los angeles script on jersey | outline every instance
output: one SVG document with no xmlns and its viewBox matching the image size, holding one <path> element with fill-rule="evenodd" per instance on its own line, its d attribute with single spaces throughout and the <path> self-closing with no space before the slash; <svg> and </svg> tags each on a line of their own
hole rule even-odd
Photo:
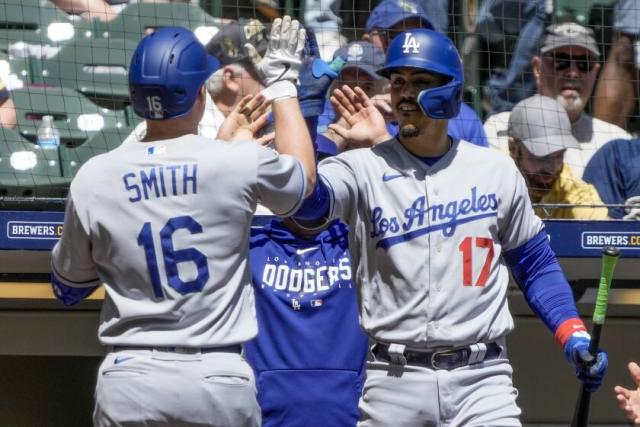
<svg viewBox="0 0 640 427">
<path fill-rule="evenodd" d="M 125 188 L 129 195 L 128 200 L 133 203 L 154 198 L 191 194 L 197 194 L 197 163 L 190 164 L 168 165 L 160 165 L 133 172 L 129 172 L 123 175 L 123 180 Z"/>
<path fill-rule="evenodd" d="M 372 229 L 370 234 L 372 238 L 380 237 L 377 247 L 387 248 L 395 244 L 403 242 L 433 231 L 441 230 L 444 236 L 448 237 L 453 235 L 458 225 L 497 215 L 498 203 L 496 193 L 478 194 L 477 187 L 472 187 L 470 197 L 451 201 L 445 204 L 433 204 L 427 207 L 427 201 L 424 195 L 416 198 L 410 206 L 403 210 L 403 217 L 390 216 L 386 217 L 383 208 L 378 206 L 373 208 L 371 212 Z M 429 225 L 425 227 L 425 223 L 430 214 Z M 394 235 L 387 238 L 388 234 Z"/>
</svg>

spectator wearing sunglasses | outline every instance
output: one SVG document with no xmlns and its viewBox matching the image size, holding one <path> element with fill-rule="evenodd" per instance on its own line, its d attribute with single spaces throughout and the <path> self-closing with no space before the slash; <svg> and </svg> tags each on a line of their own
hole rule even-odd
<svg viewBox="0 0 640 427">
<path fill-rule="evenodd" d="M 578 24 L 568 22 L 547 27 L 539 53 L 532 58 L 532 67 L 539 94 L 555 99 L 566 109 L 571 123 L 572 133 L 580 145 L 575 148 L 568 148 L 565 154 L 565 161 L 570 167 L 575 177 L 582 178 L 585 166 L 596 150 L 612 139 L 630 138 L 629 134 L 617 126 L 592 117 L 584 112 L 593 91 L 600 65 L 600 53 L 592 30 Z M 508 152 L 507 131 L 510 112 L 504 112 L 489 117 L 484 126 L 491 147 Z"/>
</svg>

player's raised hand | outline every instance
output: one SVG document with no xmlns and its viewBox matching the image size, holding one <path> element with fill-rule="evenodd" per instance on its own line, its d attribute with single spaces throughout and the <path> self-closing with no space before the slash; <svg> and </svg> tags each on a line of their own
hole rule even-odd
<svg viewBox="0 0 640 427">
<path fill-rule="evenodd" d="M 256 135 L 268 122 L 268 115 L 270 103 L 261 93 L 256 95 L 248 95 L 244 97 L 225 119 L 218 132 L 217 139 L 231 141 L 254 140 L 262 145 L 264 145 L 273 139 L 273 134 L 268 134 L 257 139 Z"/>
<path fill-rule="evenodd" d="M 387 130 L 384 118 L 371 100 L 361 88 L 357 87 L 353 90 L 349 86 L 345 85 L 340 88 L 335 89 L 331 98 L 331 102 L 338 115 L 342 117 L 349 127 L 345 126 L 339 121 L 329 125 L 329 128 L 350 144 L 358 146 L 371 146 L 391 138 Z"/>
<path fill-rule="evenodd" d="M 302 61 L 302 54 L 306 38 L 306 34 L 305 30 L 300 28 L 300 23 L 296 20 L 292 20 L 290 16 L 286 16 L 275 20 L 272 25 L 268 47 L 264 57 L 260 57 L 255 47 L 249 43 L 245 45 L 257 69 L 263 79 L 265 86 L 269 87 L 277 82 L 284 81 L 288 81 L 294 84 L 298 82 L 299 71 Z"/>
<path fill-rule="evenodd" d="M 640 367 L 636 362 L 631 362 L 628 366 L 630 375 L 636 386 L 636 390 L 630 390 L 621 386 L 616 386 L 614 389 L 619 407 L 624 411 L 629 422 L 636 426 L 640 426 Z"/>
</svg>

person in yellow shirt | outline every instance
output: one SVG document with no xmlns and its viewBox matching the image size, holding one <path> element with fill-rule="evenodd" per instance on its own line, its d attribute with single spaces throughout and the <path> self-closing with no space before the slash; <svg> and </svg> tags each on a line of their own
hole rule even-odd
<svg viewBox="0 0 640 427">
<path fill-rule="evenodd" d="M 535 95 L 522 101 L 515 106 L 509 118 L 508 131 L 509 153 L 525 178 L 532 204 L 567 204 L 572 206 L 562 207 L 536 207 L 536 214 L 544 219 L 585 219 L 590 220 L 607 219 L 607 209 L 603 207 L 582 207 L 574 205 L 603 205 L 595 187 L 573 176 L 569 165 L 563 162 L 566 149 L 578 147 L 578 142 L 572 134 L 570 121 L 565 109 L 554 99 L 540 95 Z"/>
</svg>

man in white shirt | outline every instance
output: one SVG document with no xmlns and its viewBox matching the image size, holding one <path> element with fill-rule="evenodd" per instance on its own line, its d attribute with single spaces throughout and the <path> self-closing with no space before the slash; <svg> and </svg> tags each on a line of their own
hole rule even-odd
<svg viewBox="0 0 640 427">
<path fill-rule="evenodd" d="M 260 21 L 243 19 L 225 25 L 208 43 L 206 47 L 208 53 L 218 59 L 221 67 L 206 81 L 207 95 L 204 115 L 198 126 L 198 134 L 206 138 L 215 139 L 222 122 L 237 105 L 244 96 L 257 94 L 265 88 L 262 79 L 259 75 L 245 47 L 247 43 L 253 45 L 259 54 L 263 56 L 266 51 L 268 39 L 267 29 Z M 143 139 L 146 132 L 146 122 L 142 121 L 125 140 L 125 143 Z"/>
<path fill-rule="evenodd" d="M 631 138 L 628 133 L 617 126 L 592 117 L 584 112 L 587 103 L 592 94 L 600 64 L 600 53 L 592 30 L 575 23 L 565 23 L 549 26 L 546 30 L 539 54 L 533 57 L 532 62 L 533 71 L 539 94 L 556 99 L 567 110 L 572 126 L 572 133 L 579 143 L 579 148 L 566 149 L 565 162 L 569 164 L 574 176 L 581 178 L 586 165 L 595 151 L 609 141 L 616 138 Z M 483 125 L 491 147 L 508 153 L 507 130 L 510 112 L 504 112 L 489 117 Z"/>
</svg>

